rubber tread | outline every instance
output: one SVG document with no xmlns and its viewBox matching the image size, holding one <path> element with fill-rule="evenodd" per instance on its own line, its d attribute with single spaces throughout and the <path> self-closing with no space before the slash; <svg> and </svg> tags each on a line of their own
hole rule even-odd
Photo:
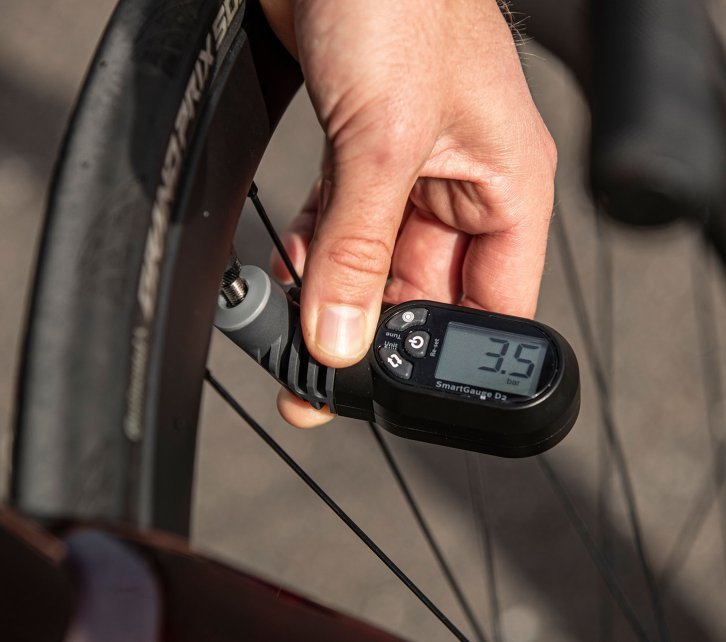
<svg viewBox="0 0 726 642">
<path fill-rule="evenodd" d="M 170 134 L 196 58 L 221 3 L 202 0 L 121 0 L 100 43 L 63 144 L 51 189 L 33 290 L 19 384 L 11 493 L 13 502 L 23 513 L 45 519 L 91 519 L 159 527 L 183 534 L 188 527 L 197 413 L 211 320 L 192 350 L 198 372 L 185 372 L 193 391 L 181 424 L 167 426 L 147 425 L 145 443 L 133 443 L 123 429 L 131 367 L 130 354 L 137 307 L 137 288 L 154 199 Z M 248 30 L 254 35 L 238 52 L 245 77 L 235 80 L 249 92 L 236 102 L 250 117 L 244 125 L 255 140 L 236 153 L 246 170 L 240 182 L 250 181 L 272 130 L 301 81 L 300 70 L 272 35 L 256 3 L 244 6 L 244 41 Z M 179 207 L 173 213 L 164 256 L 160 262 L 160 295 L 153 333 L 165 337 L 165 344 L 154 344 L 149 363 L 147 421 L 170 400 L 163 395 L 179 396 L 159 387 L 157 378 L 174 373 L 172 342 L 185 336 L 183 320 L 169 317 L 179 306 L 178 267 L 209 258 L 210 270 L 225 257 L 239 209 L 221 213 L 214 256 L 188 255 L 195 244 L 185 230 L 192 223 Z M 212 309 L 214 292 L 199 293 L 201 319 Z M 188 153 L 203 170 L 209 158 L 191 144 Z M 191 179 L 186 179 L 184 199 L 195 199 Z M 160 443 L 176 433 L 183 433 L 178 442 Z M 166 503 L 172 507 L 166 515 L 156 515 Z M 205 105 L 200 105 L 197 123 L 203 122 Z"/>
</svg>

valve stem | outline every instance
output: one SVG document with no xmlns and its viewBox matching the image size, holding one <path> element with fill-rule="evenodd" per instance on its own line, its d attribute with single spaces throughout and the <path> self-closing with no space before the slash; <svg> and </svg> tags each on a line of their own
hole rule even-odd
<svg viewBox="0 0 726 642">
<path fill-rule="evenodd" d="M 230 253 L 229 266 L 224 273 L 221 285 L 221 293 L 225 300 L 229 309 L 234 307 L 243 301 L 247 294 L 248 288 L 246 281 L 240 277 L 241 265 L 233 247 Z"/>
</svg>

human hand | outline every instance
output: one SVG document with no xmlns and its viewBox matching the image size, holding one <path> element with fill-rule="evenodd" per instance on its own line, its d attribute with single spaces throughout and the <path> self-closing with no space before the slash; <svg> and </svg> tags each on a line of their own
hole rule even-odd
<svg viewBox="0 0 726 642">
<path fill-rule="evenodd" d="M 327 137 L 321 182 L 283 239 L 296 269 L 306 274 L 300 301 L 303 335 L 312 357 L 335 368 L 350 365 L 363 358 L 372 341 L 383 298 L 390 303 L 420 298 L 456 303 L 521 316 L 533 316 L 542 272 L 552 200 L 557 150 L 530 97 L 512 36 L 495 0 L 464 0 L 432 3 L 421 0 L 404 0 L 375 7 L 363 0 L 293 0 L 268 0 L 262 3 L 275 31 L 299 59 L 315 110 Z M 284 419 L 298 426 L 318 425 L 331 418 L 283 390 L 277 404 Z M 272 266 L 279 279 L 290 280 L 278 256 Z M 290 9 L 294 9 L 294 42 L 290 18 Z"/>
</svg>

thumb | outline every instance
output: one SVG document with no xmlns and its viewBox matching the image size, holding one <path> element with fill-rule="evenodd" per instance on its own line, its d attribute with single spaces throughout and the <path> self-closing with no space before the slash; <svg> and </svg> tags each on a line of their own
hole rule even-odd
<svg viewBox="0 0 726 642">
<path fill-rule="evenodd" d="M 347 166 L 345 171 L 333 166 L 332 179 L 323 180 L 321 196 L 321 211 L 306 260 L 305 279 L 301 295 L 301 320 L 306 345 L 312 356 L 325 365 L 343 367 L 357 362 L 364 356 L 373 339 L 397 234 L 407 199 L 413 184 L 412 176 L 396 180 L 389 178 L 402 172 L 389 172 L 371 163 L 357 163 Z"/>
</svg>

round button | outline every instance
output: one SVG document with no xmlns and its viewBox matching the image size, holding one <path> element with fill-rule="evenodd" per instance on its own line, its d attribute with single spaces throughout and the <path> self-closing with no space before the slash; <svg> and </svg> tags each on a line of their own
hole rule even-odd
<svg viewBox="0 0 726 642">
<path fill-rule="evenodd" d="M 387 347 L 383 347 L 378 350 L 378 354 L 383 366 L 392 374 L 401 379 L 406 380 L 410 378 L 413 369 L 413 365 L 410 361 L 403 359 L 399 353 L 393 348 Z"/>
<path fill-rule="evenodd" d="M 405 351 L 414 358 L 421 358 L 425 356 L 431 335 L 424 331 L 414 331 L 408 335 L 405 341 Z"/>
<path fill-rule="evenodd" d="M 387 321 L 386 326 L 389 330 L 402 331 L 414 326 L 420 326 L 426 323 L 428 316 L 428 309 L 420 307 L 405 310 L 396 314 Z"/>
</svg>

